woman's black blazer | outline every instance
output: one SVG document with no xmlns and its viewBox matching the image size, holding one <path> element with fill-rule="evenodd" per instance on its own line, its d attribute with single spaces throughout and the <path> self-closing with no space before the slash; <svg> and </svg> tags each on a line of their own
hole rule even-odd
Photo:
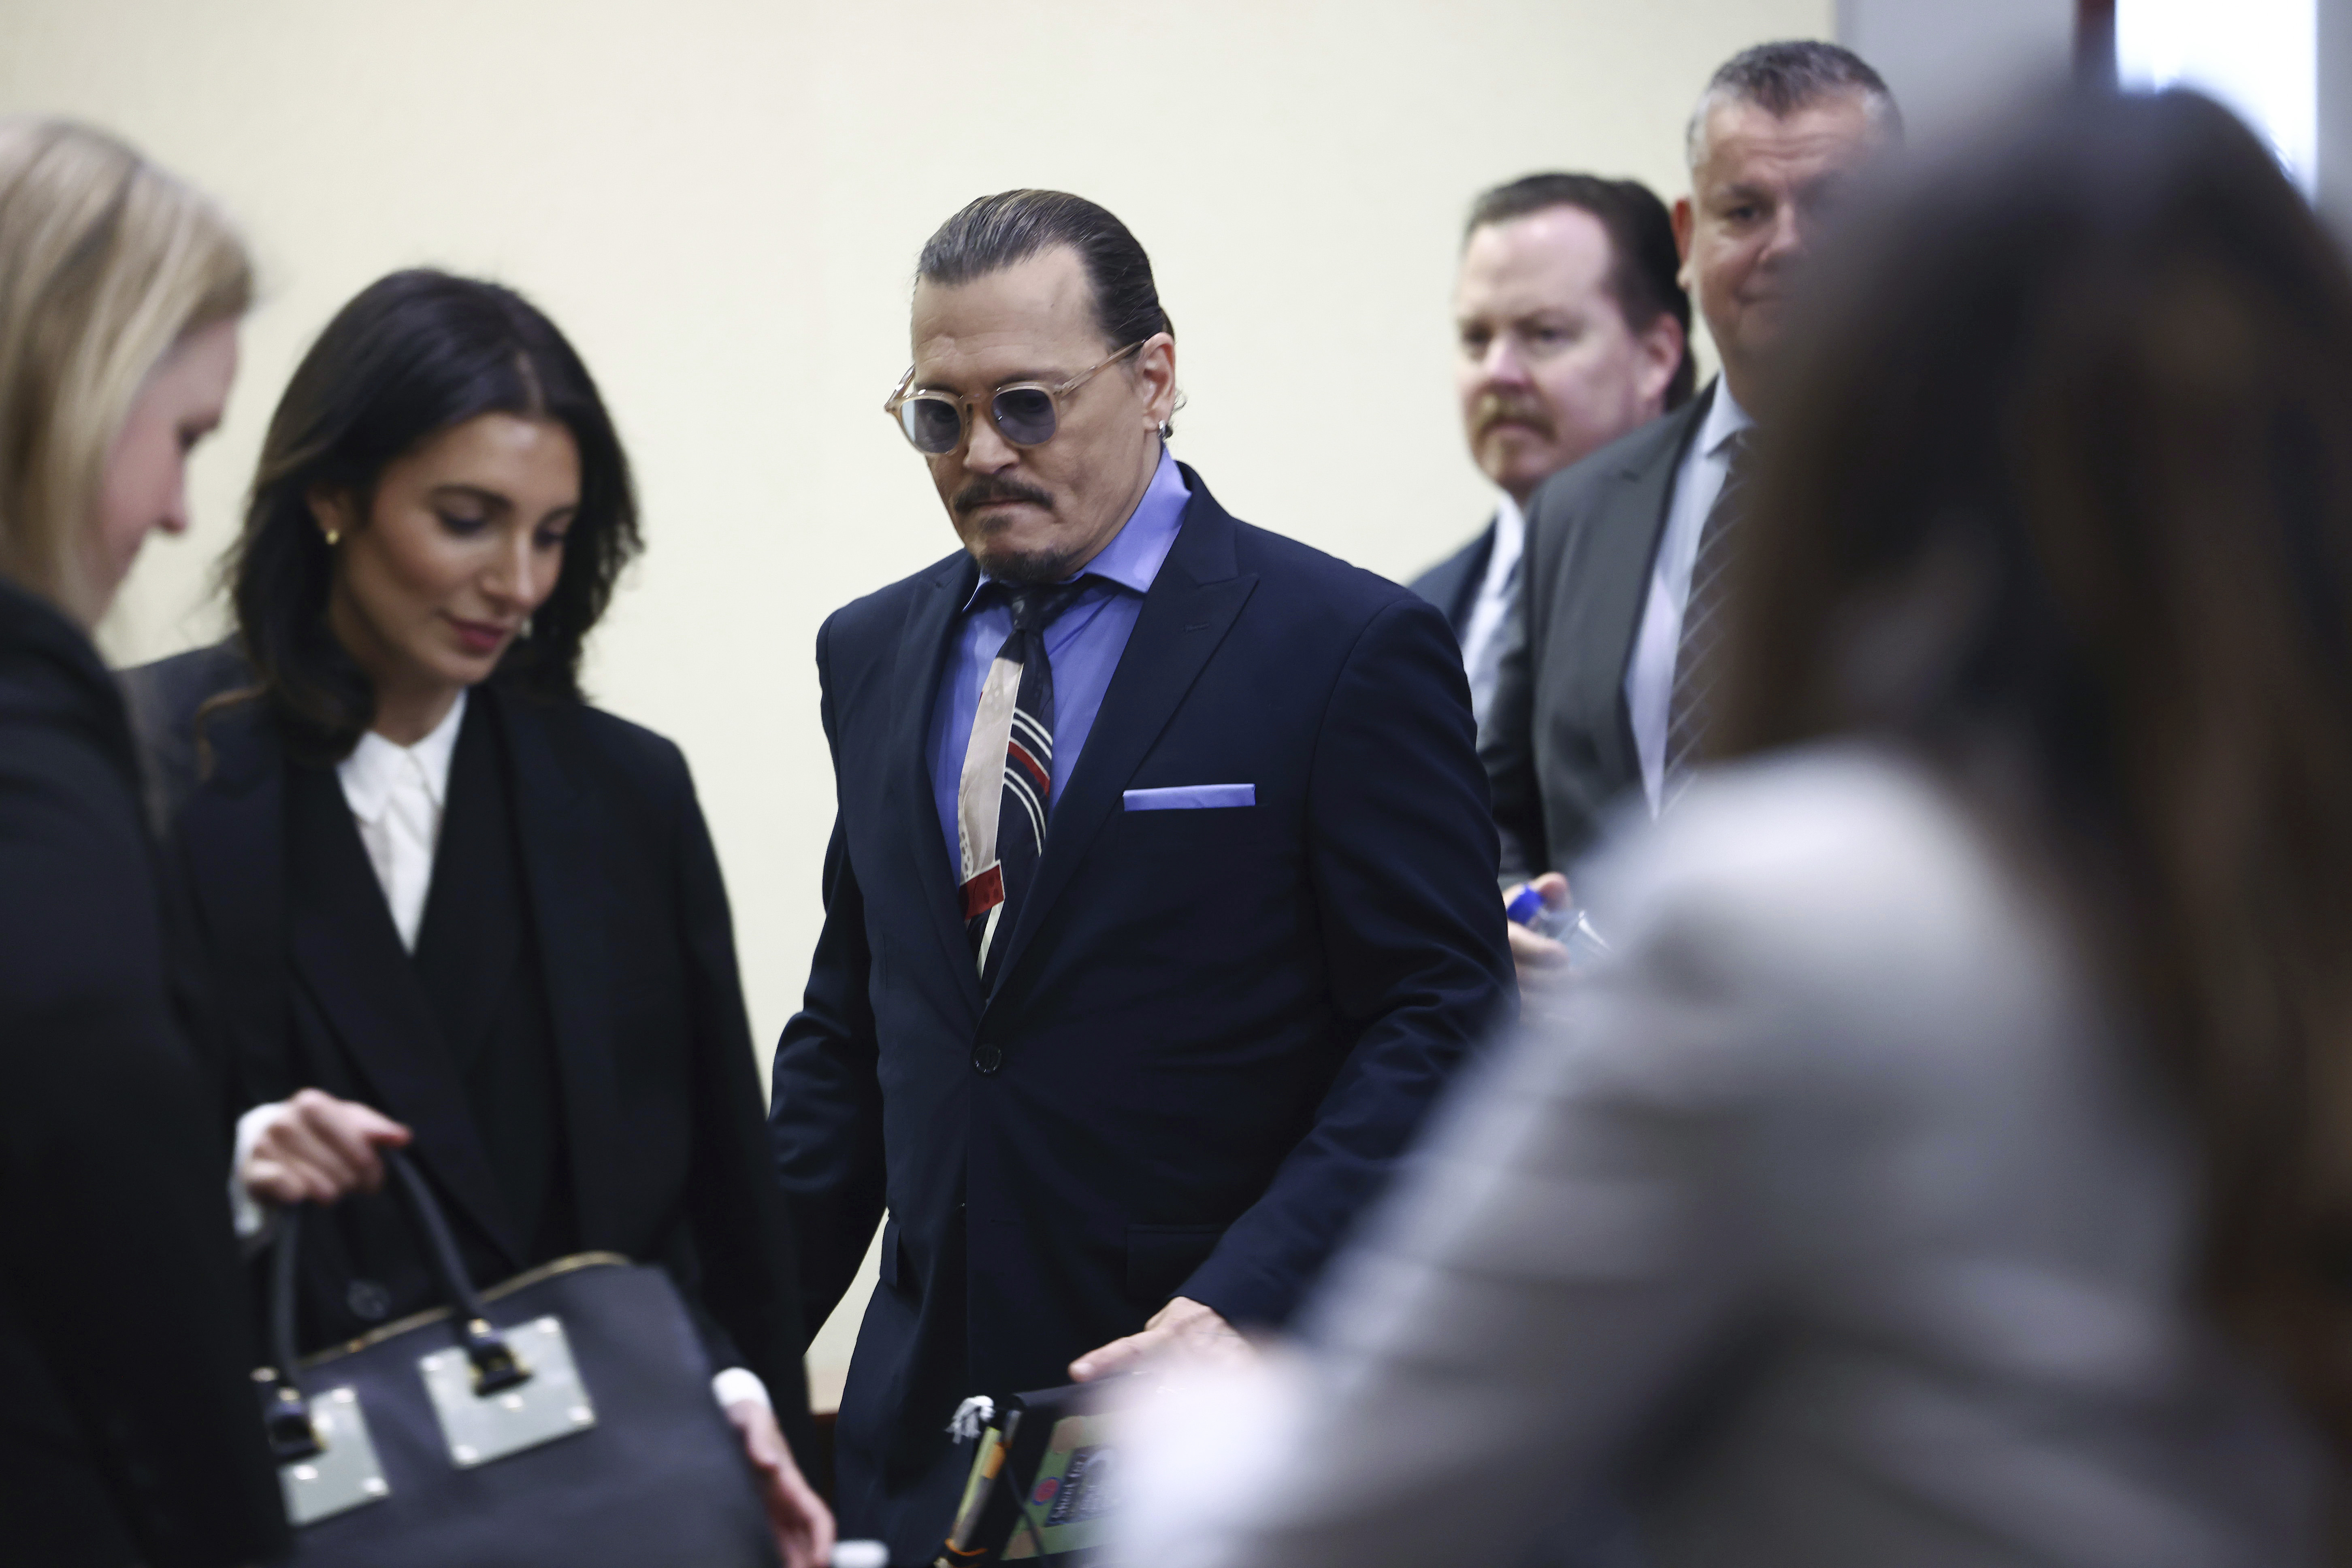
<svg viewBox="0 0 2352 1568">
<path fill-rule="evenodd" d="M 259 1560 L 283 1544 L 285 1526 L 249 1375 L 255 1359 L 222 1177 L 228 1154 L 198 1064 L 176 1022 L 166 982 L 163 904 L 121 700 L 87 638 L 45 602 L 0 582 L 0 1561 L 77 1568 L 179 1568 Z"/>
<path fill-rule="evenodd" d="M 763 1116 L 721 874 L 682 753 L 667 739 L 577 701 L 539 701 L 492 683 L 474 689 L 504 739 L 516 803 L 515 831 L 548 1005 L 578 1247 L 668 1264 L 688 1297 L 771 1391 L 780 1421 L 800 1447 L 808 1417 L 793 1241 L 765 1144 Z M 210 699 L 251 686 L 242 657 L 224 644 L 135 669 L 125 679 L 173 855 L 186 879 L 238 1110 L 304 1088 L 289 1065 L 298 984 L 313 1003 L 298 1013 L 335 1031 L 376 1108 L 415 1129 L 416 1158 L 459 1210 L 498 1212 L 454 1066 L 353 991 L 353 954 L 287 911 L 287 758 L 268 704 L 247 699 L 197 713 Z"/>
</svg>

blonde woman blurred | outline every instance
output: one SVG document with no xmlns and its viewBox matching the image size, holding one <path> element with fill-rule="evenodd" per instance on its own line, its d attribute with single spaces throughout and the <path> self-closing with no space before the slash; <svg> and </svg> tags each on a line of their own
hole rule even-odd
<svg viewBox="0 0 2352 1568">
<path fill-rule="evenodd" d="M 207 1091 L 168 1002 L 162 935 L 164 919 L 123 705 L 89 638 L 150 531 L 184 530 L 185 456 L 218 423 L 236 363 L 236 327 L 250 298 L 249 263 L 237 239 L 204 199 L 109 136 L 56 121 L 0 120 L 0 1557 L 50 1568 L 164 1568 L 253 1561 L 282 1546 L 285 1528 L 247 1372 L 247 1318 L 219 1172 L 227 1157 L 213 1121 L 195 1109 Z"/>
</svg>

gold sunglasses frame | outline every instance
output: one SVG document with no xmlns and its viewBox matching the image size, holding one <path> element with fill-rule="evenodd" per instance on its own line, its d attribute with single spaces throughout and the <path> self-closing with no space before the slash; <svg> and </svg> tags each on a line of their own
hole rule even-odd
<svg viewBox="0 0 2352 1568">
<path fill-rule="evenodd" d="M 916 369 L 910 365 L 897 384 L 882 409 L 911 447 L 926 458 L 945 457 L 962 447 L 970 439 L 974 406 L 982 401 L 982 395 L 952 395 L 940 391 L 917 389 L 910 384 Z M 1046 395 L 1055 417 L 1055 433 L 1058 435 L 1060 402 L 1106 368 L 1139 352 L 1152 340 L 1148 337 L 1127 345 L 1094 365 L 1058 384 L 1031 380 L 1010 382 L 993 387 L 985 394 L 990 423 L 1009 445 L 1028 450 L 1052 440 L 1052 434 L 1040 442 L 1024 442 L 1012 437 L 1003 428 L 992 407 L 995 399 L 1011 391 L 1034 389 Z M 903 405 L 920 397 L 952 404 L 957 407 L 960 421 L 957 443 L 946 452 L 931 453 L 918 445 L 899 415 Z"/>
</svg>

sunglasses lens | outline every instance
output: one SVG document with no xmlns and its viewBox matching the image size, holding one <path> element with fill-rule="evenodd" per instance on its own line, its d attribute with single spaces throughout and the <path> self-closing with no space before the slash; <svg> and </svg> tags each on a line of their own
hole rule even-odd
<svg viewBox="0 0 2352 1568">
<path fill-rule="evenodd" d="M 902 403 L 898 412 L 903 429 L 909 442 L 923 453 L 941 456 L 954 450 L 961 437 L 961 408 L 954 403 L 940 397 L 914 396 Z"/>
<path fill-rule="evenodd" d="M 992 405 L 998 429 L 1009 442 L 1023 446 L 1039 446 L 1052 437 L 1055 429 L 1055 414 L 1053 400 L 1043 389 L 1032 387 L 1015 387 L 997 393 Z"/>
</svg>

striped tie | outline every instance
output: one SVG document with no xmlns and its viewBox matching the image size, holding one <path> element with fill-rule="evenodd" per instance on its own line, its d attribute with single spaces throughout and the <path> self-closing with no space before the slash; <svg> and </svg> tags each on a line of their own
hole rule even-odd
<svg viewBox="0 0 2352 1568">
<path fill-rule="evenodd" d="M 1720 674 L 1717 655 L 1726 624 L 1722 613 L 1747 501 L 1745 491 L 1752 476 L 1752 429 L 1741 429 L 1727 439 L 1729 459 L 1724 481 L 1703 523 L 1684 612 L 1669 703 L 1662 804 L 1670 806 L 1685 786 L 1701 755 L 1707 719 L 1707 699 Z"/>
<path fill-rule="evenodd" d="M 1014 625 L 987 672 L 960 780 L 958 809 L 962 911 L 984 992 L 993 986 L 1003 946 L 1041 855 L 1050 811 L 1054 710 L 1052 673 L 1044 641 L 1045 629 L 1080 592 L 1081 584 L 1006 588 Z"/>
</svg>

